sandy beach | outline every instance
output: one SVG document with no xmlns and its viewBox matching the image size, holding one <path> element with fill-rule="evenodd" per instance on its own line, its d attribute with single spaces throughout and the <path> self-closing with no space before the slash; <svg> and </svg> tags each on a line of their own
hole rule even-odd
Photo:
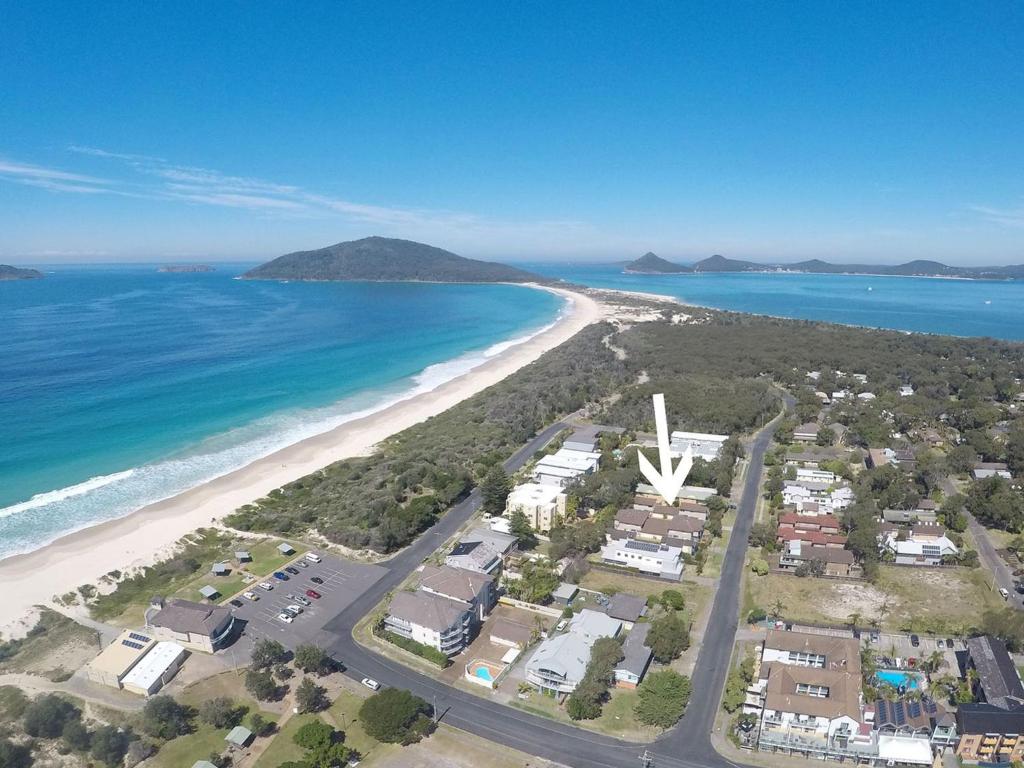
<svg viewBox="0 0 1024 768">
<path fill-rule="evenodd" d="M 25 619 L 35 605 L 52 605 L 52 598 L 93 582 L 114 569 L 125 570 L 150 564 L 166 554 L 176 541 L 191 531 L 217 521 L 241 506 L 266 495 L 270 491 L 338 460 L 367 453 L 383 439 L 439 413 L 517 371 L 603 317 L 602 305 L 584 294 L 568 290 L 545 288 L 566 297 L 571 302 L 553 327 L 506 350 L 472 370 L 425 393 L 400 401 L 378 412 L 289 446 L 235 471 L 157 503 L 142 508 L 129 515 L 67 535 L 34 552 L 0 560 L 0 579 L 7 593 L 0 603 L 0 635 L 23 633 Z"/>
</svg>

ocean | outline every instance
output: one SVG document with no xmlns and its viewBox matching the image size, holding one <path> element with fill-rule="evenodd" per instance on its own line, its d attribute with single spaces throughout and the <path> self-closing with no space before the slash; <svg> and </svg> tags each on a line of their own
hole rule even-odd
<svg viewBox="0 0 1024 768">
<path fill-rule="evenodd" d="M 153 265 L 48 268 L 45 280 L 0 283 L 0 557 L 31 550 L 73 530 L 119 516 L 233 470 L 278 449 L 448 381 L 554 322 L 565 303 L 551 293 L 521 286 L 372 283 L 282 283 L 233 280 L 250 265 L 220 265 L 215 273 L 159 274 Z"/>
<path fill-rule="evenodd" d="M 735 311 L 908 331 L 967 336 L 983 336 L 1011 340 L 1024 340 L 1024 281 L 958 280 L 929 278 L 781 273 L 717 273 L 670 275 L 624 275 L 621 265 L 586 265 L 546 262 L 519 265 L 539 273 L 587 286 L 664 294 L 692 304 Z"/>
</svg>

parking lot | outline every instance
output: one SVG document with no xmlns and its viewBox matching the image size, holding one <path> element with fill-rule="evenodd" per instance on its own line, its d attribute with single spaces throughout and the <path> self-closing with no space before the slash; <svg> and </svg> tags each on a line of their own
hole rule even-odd
<svg viewBox="0 0 1024 768">
<path fill-rule="evenodd" d="M 262 581 L 273 585 L 271 592 L 260 588 L 256 580 L 247 588 L 260 599 L 252 601 L 240 596 L 241 607 L 232 606 L 235 617 L 246 622 L 237 650 L 246 653 L 254 640 L 264 638 L 273 638 L 292 650 L 300 644 L 315 642 L 327 622 L 338 614 L 387 572 L 383 567 L 351 563 L 323 553 L 321 563 L 306 562 L 307 567 L 301 567 L 298 557 L 281 568 L 289 580 L 280 580 L 271 575 Z M 297 604 L 303 610 L 290 624 L 278 618 L 285 607 Z M 307 596 L 307 590 L 313 590 L 321 596 L 317 599 Z M 310 605 L 303 605 L 296 597 L 303 597 Z M 293 567 L 299 574 L 286 572 L 287 567 Z M 314 578 L 320 579 L 323 583 L 314 582 Z"/>
</svg>

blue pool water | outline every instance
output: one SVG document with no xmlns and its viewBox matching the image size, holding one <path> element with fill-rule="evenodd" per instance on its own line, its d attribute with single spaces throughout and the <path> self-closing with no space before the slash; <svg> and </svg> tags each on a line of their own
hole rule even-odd
<svg viewBox="0 0 1024 768">
<path fill-rule="evenodd" d="M 490 670 L 485 667 L 481 666 L 474 671 L 476 676 L 487 681 L 493 681 L 493 678 L 490 672 Z"/>
<path fill-rule="evenodd" d="M 451 379 L 554 321 L 564 303 L 548 292 L 512 285 L 449 285 L 414 283 L 287 283 L 233 280 L 246 266 L 222 265 L 213 273 L 159 274 L 153 264 L 48 268 L 43 280 L 0 282 L 0 556 L 31 550 L 67 532 L 119 516 L 228 472 L 283 447 Z"/>
<path fill-rule="evenodd" d="M 882 670 L 876 672 L 876 677 L 882 682 L 897 688 L 904 687 L 908 690 L 916 690 L 919 686 L 920 676 L 918 673 L 892 670 Z"/>
</svg>

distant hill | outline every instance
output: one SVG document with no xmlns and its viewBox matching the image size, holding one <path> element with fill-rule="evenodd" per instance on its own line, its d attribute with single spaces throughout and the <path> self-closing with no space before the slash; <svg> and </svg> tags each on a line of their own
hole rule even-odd
<svg viewBox="0 0 1024 768">
<path fill-rule="evenodd" d="M 719 255 L 712 256 L 695 263 L 692 269 L 666 261 L 650 253 L 626 266 L 626 271 L 647 274 L 690 271 L 697 273 L 736 272 L 792 272 L 834 274 L 862 274 L 904 276 L 952 277 L 974 279 L 1024 279 L 1024 265 L 1014 265 L 995 267 L 955 267 L 931 260 L 917 260 L 898 265 L 834 264 L 818 259 L 789 263 L 761 263 L 732 259 Z M 651 268 L 635 268 L 650 257 Z M 658 268 L 659 264 L 669 265 L 672 269 Z"/>
<path fill-rule="evenodd" d="M 652 252 L 648 252 L 641 257 L 627 264 L 624 269 L 625 273 L 646 274 L 664 274 L 687 273 L 694 271 L 689 267 L 673 263 L 666 260 L 658 256 Z"/>
<path fill-rule="evenodd" d="M 157 271 L 161 273 L 204 273 L 216 271 L 214 267 L 202 264 L 187 264 L 185 265 L 167 265 L 159 267 Z"/>
<path fill-rule="evenodd" d="M 0 264 L 0 280 L 11 280 L 39 279 L 44 277 L 43 273 L 37 270 L 28 268 L 20 268 L 8 265 Z"/>
<path fill-rule="evenodd" d="M 344 242 L 316 250 L 295 252 L 281 256 L 243 274 L 242 279 L 263 279 L 309 281 L 419 281 L 442 282 L 546 282 L 543 278 L 530 272 L 501 264 L 465 258 L 445 250 L 413 241 L 379 237 Z"/>
</svg>

